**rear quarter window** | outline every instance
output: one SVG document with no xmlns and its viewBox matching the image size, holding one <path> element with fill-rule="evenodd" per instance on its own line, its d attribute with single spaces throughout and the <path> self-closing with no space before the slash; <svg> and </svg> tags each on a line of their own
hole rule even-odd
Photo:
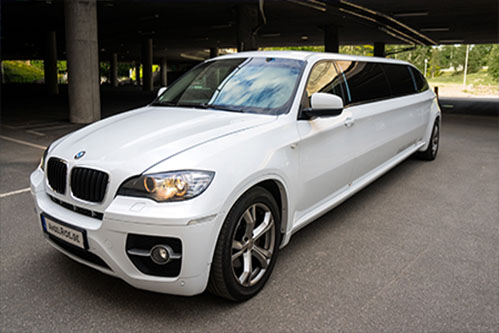
<svg viewBox="0 0 499 333">
<path fill-rule="evenodd" d="M 413 79 L 413 75 L 410 71 L 409 67 L 405 65 L 389 64 L 381 64 L 382 67 L 389 82 L 392 95 L 393 97 L 400 96 L 416 93 L 417 86 Z"/>
<path fill-rule="evenodd" d="M 409 68 L 413 74 L 417 92 L 423 92 L 429 89 L 429 86 L 425 78 L 421 72 L 416 69 L 412 67 L 409 67 Z"/>
</svg>

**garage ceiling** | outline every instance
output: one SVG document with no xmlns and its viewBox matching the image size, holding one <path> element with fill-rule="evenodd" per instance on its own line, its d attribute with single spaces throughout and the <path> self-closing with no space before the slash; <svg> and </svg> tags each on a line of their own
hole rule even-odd
<svg viewBox="0 0 499 333">
<path fill-rule="evenodd" d="M 323 45 L 323 27 L 330 24 L 338 26 L 340 44 L 367 44 L 375 42 L 384 42 L 390 44 L 423 44 L 498 43 L 498 2 L 494 0 L 459 1 L 455 0 L 348 0 L 299 0 L 277 1 L 264 0 L 263 10 L 266 21 L 256 33 L 258 46 Z M 128 0 L 98 0 L 98 24 L 100 56 L 102 60 L 117 51 L 121 60 L 131 61 L 140 59 L 140 42 L 145 38 L 153 38 L 155 58 L 167 55 L 169 61 L 178 62 L 208 57 L 210 47 L 234 48 L 236 44 L 236 7 L 242 1 L 192 1 Z M 65 58 L 63 1 L 2 0 L 2 59 L 36 59 L 42 57 L 46 30 L 57 30 L 58 58 Z M 259 1 L 246 1 L 257 5 Z M 262 14 L 259 22 L 264 23 Z"/>
</svg>

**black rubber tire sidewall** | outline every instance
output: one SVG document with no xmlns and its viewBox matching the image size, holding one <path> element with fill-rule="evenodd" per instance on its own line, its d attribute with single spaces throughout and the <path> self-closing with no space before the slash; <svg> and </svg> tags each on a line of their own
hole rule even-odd
<svg viewBox="0 0 499 333">
<path fill-rule="evenodd" d="M 440 137 L 439 140 L 438 145 L 435 154 L 433 154 L 432 149 L 432 143 L 435 130 L 438 126 L 439 132 L 439 138 L 440 136 L 440 132 L 439 119 L 437 118 L 432 129 L 432 130 L 428 147 L 425 151 L 421 152 L 420 152 L 416 155 L 421 159 L 429 161 L 432 161 L 436 159 L 440 145 Z"/>
<path fill-rule="evenodd" d="M 281 236 L 280 227 L 280 215 L 278 205 L 270 192 L 261 187 L 255 187 L 244 194 L 234 205 L 229 212 L 227 216 L 219 236 L 214 256 L 213 265 L 219 267 L 212 267 L 212 271 L 210 275 L 210 286 L 209 290 L 221 296 L 237 301 L 244 301 L 254 296 L 263 288 L 270 276 L 277 259 Z M 241 215 L 254 203 L 264 203 L 271 211 L 274 218 L 275 227 L 274 229 L 276 233 L 272 259 L 268 268 L 261 280 L 252 287 L 242 287 L 236 280 L 232 272 L 231 253 L 232 255 L 232 238 Z M 213 270 L 218 268 L 218 274 L 214 274 Z"/>
</svg>

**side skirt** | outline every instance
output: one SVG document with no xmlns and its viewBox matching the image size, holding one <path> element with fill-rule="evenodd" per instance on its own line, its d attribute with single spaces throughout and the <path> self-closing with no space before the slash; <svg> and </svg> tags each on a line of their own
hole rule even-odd
<svg viewBox="0 0 499 333">
<path fill-rule="evenodd" d="M 284 235 L 280 248 L 283 248 L 289 241 L 292 235 L 302 228 L 328 212 L 374 181 L 381 176 L 416 152 L 424 146 L 426 142 L 420 141 L 401 152 L 392 158 L 353 182 L 347 189 L 336 195 L 336 194 L 331 198 L 293 224 L 294 225 L 292 229 L 288 234 Z"/>
</svg>

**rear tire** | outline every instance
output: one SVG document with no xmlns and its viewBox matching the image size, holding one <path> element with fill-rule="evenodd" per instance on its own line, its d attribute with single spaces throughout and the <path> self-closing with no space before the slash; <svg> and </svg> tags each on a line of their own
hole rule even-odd
<svg viewBox="0 0 499 333">
<path fill-rule="evenodd" d="M 429 144 L 427 149 L 425 151 L 419 152 L 418 152 L 416 156 L 421 159 L 423 160 L 432 161 L 436 158 L 439 148 L 440 139 L 439 138 L 440 136 L 440 132 L 439 119 L 436 119 L 432 131 Z"/>
<path fill-rule="evenodd" d="M 216 295 L 235 301 L 245 301 L 256 295 L 264 286 L 271 274 L 277 258 L 280 241 L 280 216 L 278 206 L 274 198 L 269 191 L 261 187 L 255 187 L 244 194 L 234 205 L 229 212 L 223 225 L 218 239 L 211 268 L 208 286 L 208 291 Z"/>
</svg>

